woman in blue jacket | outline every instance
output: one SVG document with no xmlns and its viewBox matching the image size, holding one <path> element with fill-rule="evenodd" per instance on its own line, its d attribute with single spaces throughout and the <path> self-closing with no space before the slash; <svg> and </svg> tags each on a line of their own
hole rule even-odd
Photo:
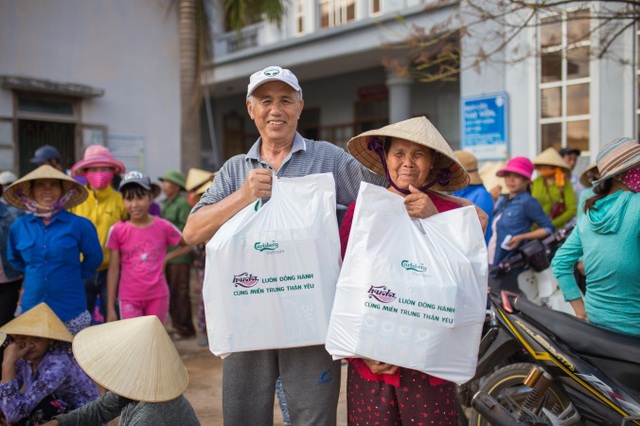
<svg viewBox="0 0 640 426">
<path fill-rule="evenodd" d="M 87 198 L 87 190 L 74 180 L 50 166 L 44 165 L 31 172 L 7 188 L 3 197 L 9 204 L 29 212 L 16 220 L 9 229 L 8 259 L 13 266 L 24 273 L 24 291 L 21 303 L 23 313 L 42 302 L 46 302 L 73 334 L 90 325 L 91 317 L 87 309 L 83 278 L 90 276 L 102 262 L 102 251 L 94 225 L 87 219 L 75 215 L 64 210 L 79 204 Z"/>
<path fill-rule="evenodd" d="M 554 231 L 554 227 L 549 218 L 544 212 L 539 202 L 528 192 L 534 167 L 533 163 L 527 157 L 513 157 L 505 167 L 496 173 L 498 177 L 504 177 L 506 186 L 509 192 L 498 199 L 493 216 L 493 234 L 488 247 L 490 264 L 496 266 L 503 262 L 507 261 L 509 256 L 524 242 L 528 240 L 543 238 Z M 518 292 L 517 276 L 522 272 L 522 268 L 516 268 L 497 277 L 492 277 L 489 283 L 491 291 L 496 292 L 503 290 Z M 537 225 L 536 229 L 531 231 L 533 224 Z"/>
</svg>

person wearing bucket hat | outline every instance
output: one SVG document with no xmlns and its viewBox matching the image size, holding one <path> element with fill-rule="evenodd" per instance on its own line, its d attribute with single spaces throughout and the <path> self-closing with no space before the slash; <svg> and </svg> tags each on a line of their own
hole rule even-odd
<svg viewBox="0 0 640 426">
<path fill-rule="evenodd" d="M 478 170 L 478 160 L 473 154 L 467 151 L 458 150 L 454 152 L 461 164 L 470 176 L 470 182 L 468 187 L 453 192 L 454 196 L 464 198 L 472 202 L 482 209 L 488 216 L 488 223 L 492 223 L 492 217 L 494 206 L 494 200 L 492 196 L 484 186 Z M 491 228 L 488 226 L 485 236 L 485 241 L 488 243 L 491 237 Z"/>
<path fill-rule="evenodd" d="M 2 365 L 3 376 L 0 385 L 0 419 L 3 414 L 8 422 L 23 424 L 39 424 L 57 414 L 78 408 L 98 398 L 99 394 L 95 384 L 82 370 L 70 354 L 69 344 L 74 337 L 46 303 L 41 303 L 17 317 L 0 328 L 0 345 L 7 338 L 9 342 Z"/>
<path fill-rule="evenodd" d="M 110 249 L 110 258 L 107 279 L 107 321 L 114 321 L 118 318 L 115 309 L 116 295 L 119 303 L 121 317 L 126 319 L 146 315 L 157 315 L 163 323 L 169 307 L 169 291 L 164 272 L 164 266 L 166 262 L 191 250 L 182 239 L 180 231 L 167 220 L 149 214 L 149 208 L 160 187 L 150 182 L 149 177 L 138 171 L 127 172 L 120 184 L 120 190 L 123 195 L 125 208 L 128 214 L 128 220 L 119 222 L 113 225 L 109 233 L 106 246 Z M 166 247 L 181 245 L 180 249 L 167 254 Z"/>
<path fill-rule="evenodd" d="M 73 343 L 73 352 L 80 366 L 95 382 L 107 389 L 106 393 L 97 400 L 74 411 L 56 416 L 48 425 L 75 426 L 100 424 L 109 422 L 119 416 L 119 426 L 135 425 L 139 426 L 172 425 L 195 426 L 200 424 L 190 403 L 183 395 L 189 380 L 188 372 L 162 324 L 156 316 L 144 316 L 95 326 L 85 330 L 77 335 Z"/>
<path fill-rule="evenodd" d="M 89 195 L 84 202 L 70 209 L 72 213 L 89 219 L 96 228 L 102 249 L 103 255 L 103 261 L 96 271 L 89 277 L 84 280 L 87 308 L 91 314 L 95 311 L 96 302 L 99 296 L 99 311 L 102 318 L 106 318 L 106 308 L 107 298 L 106 283 L 109 260 L 109 251 L 106 247 L 107 236 L 110 229 L 114 224 L 126 218 L 126 213 L 122 197 L 111 185 L 114 176 L 124 173 L 125 168 L 122 162 L 112 157 L 110 150 L 106 147 L 99 145 L 90 145 L 85 151 L 84 158 L 71 167 L 73 176 L 85 176 L 87 182 L 85 186 Z"/>
<path fill-rule="evenodd" d="M 503 177 L 508 193 L 500 196 L 494 210 L 493 235 L 488 245 L 489 263 L 494 266 L 506 261 L 522 243 L 528 240 L 543 238 L 554 231 L 554 227 L 550 219 L 544 212 L 539 202 L 532 196 L 528 190 L 531 183 L 531 176 L 534 170 L 534 165 L 527 157 L 514 157 L 508 161 L 507 165 L 495 173 L 499 177 Z M 514 292 L 520 292 L 517 281 L 517 277 L 524 269 L 516 268 L 502 274 L 498 277 L 490 276 L 489 285 L 491 291 L 498 294 L 502 289 Z M 531 231 L 533 224 L 537 224 L 537 229 Z"/>
<path fill-rule="evenodd" d="M 531 187 L 531 195 L 540 202 L 545 213 L 550 217 L 555 228 L 558 229 L 565 227 L 575 216 L 577 212 L 577 201 L 573 187 L 570 181 L 564 177 L 569 173 L 570 169 L 557 151 L 553 148 L 548 148 L 540 154 L 534 159 L 533 163 L 540 176 L 533 180 Z"/>
<path fill-rule="evenodd" d="M 76 215 L 65 210 L 82 203 L 87 197 L 87 190 L 70 177 L 48 165 L 43 165 L 12 184 L 3 195 L 9 204 L 30 212 L 16 220 L 10 228 L 8 250 L 8 261 L 17 269 L 24 273 L 23 293 L 21 303 L 23 311 L 30 309 L 39 303 L 46 302 L 74 334 L 91 323 L 91 317 L 87 309 L 83 279 L 91 276 L 102 261 L 102 252 L 95 227 L 88 219 Z"/>
<path fill-rule="evenodd" d="M 389 183 L 388 190 L 402 196 L 409 216 L 423 218 L 472 203 L 465 199 L 447 196 L 436 191 L 451 191 L 465 188 L 470 180 L 469 174 L 462 166 L 447 142 L 426 117 L 416 117 L 363 133 L 352 138 L 347 145 L 352 155 L 365 166 L 386 178 Z M 454 384 L 424 373 L 369 359 L 353 358 L 348 360 L 347 405 L 349 421 L 355 424 L 366 424 L 382 419 L 388 424 L 403 424 L 407 419 L 420 418 L 426 422 L 436 424 L 457 424 L 456 389 Z M 348 243 L 356 206 L 355 202 L 348 206 L 340 230 L 343 257 Z M 480 210 L 486 220 L 487 215 Z"/>
<path fill-rule="evenodd" d="M 640 336 L 640 321 L 634 320 L 640 317 L 640 287 L 637 280 L 640 274 L 640 221 L 640 144 L 631 138 L 618 138 L 603 147 L 597 156 L 597 165 L 601 178 L 593 182 L 594 195 L 585 202 L 584 211 L 570 236 L 555 254 L 551 266 L 566 300 L 570 302 L 577 316 L 590 322 L 624 333 Z M 574 266 L 581 257 L 583 262 L 586 279 L 586 289 L 584 297 L 574 278 Z"/>
<path fill-rule="evenodd" d="M 174 258 L 166 264 L 165 273 L 170 292 L 169 305 L 169 314 L 177 338 L 190 338 L 195 336 L 195 328 L 193 323 L 189 283 L 190 279 L 190 268 L 192 260 L 191 252 Z M 186 198 L 179 193 L 185 189 L 185 178 L 179 170 L 170 170 L 158 178 L 162 184 L 162 188 L 165 198 L 161 203 L 161 217 L 170 222 L 182 232 L 192 207 Z M 175 247 L 168 247 L 167 253 L 174 251 Z"/>
<path fill-rule="evenodd" d="M 260 135 L 247 154 L 235 156 L 225 162 L 211 185 L 191 212 L 184 230 L 184 237 L 189 244 L 208 242 L 223 224 L 245 207 L 260 198 L 267 203 L 271 195 L 272 176 L 285 177 L 299 177 L 319 173 L 332 173 L 335 181 L 336 203 L 348 205 L 355 201 L 361 180 L 384 186 L 385 179 L 368 170 L 342 149 L 331 143 L 303 138 L 296 129 L 304 104 L 301 87 L 292 72 L 279 67 L 271 66 L 251 75 L 247 93 L 246 108 Z M 281 375 L 286 394 L 295 394 L 294 403 L 288 406 L 293 424 L 335 425 L 340 388 L 341 363 L 333 360 L 322 344 L 310 347 L 251 351 L 234 353 L 223 359 L 223 409 L 224 423 L 231 425 L 268 424 L 273 422 L 273 403 L 276 378 Z M 252 410 L 246 410 L 246 400 L 253 401 Z M 282 265 L 282 274 L 286 273 L 287 266 Z M 274 258 L 269 261 L 279 262 Z"/>
</svg>

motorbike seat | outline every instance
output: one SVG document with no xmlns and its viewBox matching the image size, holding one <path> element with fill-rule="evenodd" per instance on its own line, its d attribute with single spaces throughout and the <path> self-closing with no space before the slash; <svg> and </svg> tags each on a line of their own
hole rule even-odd
<svg viewBox="0 0 640 426">
<path fill-rule="evenodd" d="M 578 353 L 582 354 L 622 361 L 640 365 L 640 338 L 629 335 L 619 333 L 613 330 L 588 323 L 568 314 L 533 304 L 524 297 L 519 297 L 516 301 L 514 306 L 525 315 L 548 330 Z"/>
</svg>

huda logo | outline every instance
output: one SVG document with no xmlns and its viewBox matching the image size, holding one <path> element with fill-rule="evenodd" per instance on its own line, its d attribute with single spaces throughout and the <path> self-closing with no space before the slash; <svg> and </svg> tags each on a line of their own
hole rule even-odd
<svg viewBox="0 0 640 426">
<path fill-rule="evenodd" d="M 401 263 L 401 266 L 408 271 L 422 272 L 426 272 L 427 268 L 427 267 L 422 264 L 419 264 L 413 263 L 407 260 L 403 260 Z"/>
<path fill-rule="evenodd" d="M 385 286 L 371 286 L 368 291 L 370 299 L 372 297 L 379 301 L 383 303 L 389 303 L 396 299 L 396 294 Z"/>
<path fill-rule="evenodd" d="M 254 245 L 254 249 L 258 250 L 258 251 L 262 252 L 266 250 L 271 251 L 276 250 L 279 246 L 278 242 L 273 241 L 270 243 L 266 243 L 256 242 Z"/>
<path fill-rule="evenodd" d="M 239 286 L 246 288 L 254 287 L 259 281 L 258 277 L 246 272 L 238 275 L 234 275 L 233 283 L 236 287 Z"/>
</svg>

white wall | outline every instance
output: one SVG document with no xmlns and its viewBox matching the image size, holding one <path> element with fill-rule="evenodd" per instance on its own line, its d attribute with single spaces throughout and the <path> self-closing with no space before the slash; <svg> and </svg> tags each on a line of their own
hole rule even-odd
<svg viewBox="0 0 640 426">
<path fill-rule="evenodd" d="M 128 0 L 0 0 L 0 75 L 19 75 L 62 82 L 80 83 L 104 89 L 104 96 L 82 102 L 81 120 L 86 123 L 107 125 L 109 134 L 139 136 L 143 137 L 146 145 L 146 172 L 155 177 L 170 168 L 179 168 L 180 162 L 179 128 L 180 124 L 178 32 L 176 6 L 170 8 L 171 0 L 132 1 Z M 12 116 L 12 96 L 9 90 L 0 90 L 0 116 Z"/>
</svg>

